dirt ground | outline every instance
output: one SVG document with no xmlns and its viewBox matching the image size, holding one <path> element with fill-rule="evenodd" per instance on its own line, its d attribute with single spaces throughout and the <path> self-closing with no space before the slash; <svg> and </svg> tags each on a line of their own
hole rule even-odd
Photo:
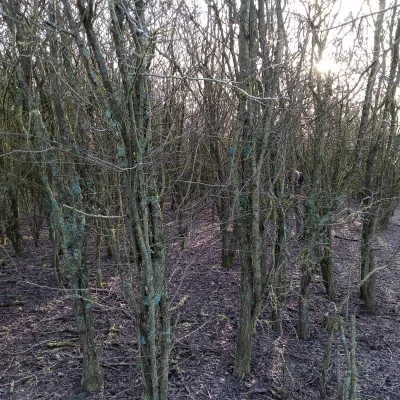
<svg viewBox="0 0 400 400">
<path fill-rule="evenodd" d="M 291 238 L 290 288 L 284 314 L 284 334 L 279 338 L 270 328 L 268 299 L 257 327 L 253 349 L 252 374 L 242 382 L 232 378 L 238 311 L 238 266 L 226 271 L 219 266 L 220 244 L 217 222 L 213 221 L 209 210 L 197 211 L 186 248 L 182 251 L 174 234 L 176 224 L 171 216 L 167 225 L 169 239 L 168 272 L 172 305 L 181 305 L 172 312 L 176 325 L 171 360 L 169 400 L 196 399 L 241 400 L 271 399 L 310 400 L 319 399 L 322 366 L 328 335 L 322 324 L 324 313 L 332 310 L 348 295 L 349 301 L 342 312 L 345 322 L 351 313 L 356 313 L 357 344 L 358 398 L 368 400 L 400 400 L 400 271 L 399 259 L 400 239 L 400 208 L 396 212 L 389 226 L 376 243 L 377 265 L 385 268 L 378 273 L 377 297 L 378 309 L 375 315 L 365 313 L 358 296 L 359 230 L 356 223 L 335 226 L 334 239 L 335 274 L 338 296 L 335 304 L 327 299 L 320 275 L 316 275 L 311 288 L 311 340 L 301 342 L 297 336 L 297 295 L 299 268 L 296 258 L 300 246 Z M 10 244 L 0 249 L 0 398 L 16 400 L 35 399 L 63 399 L 68 400 L 93 399 L 140 399 L 140 377 L 135 326 L 122 296 L 120 283 L 113 259 L 103 258 L 104 289 L 93 289 L 95 319 L 100 358 L 105 378 L 104 393 L 91 395 L 80 392 L 81 355 L 68 291 L 57 289 L 51 258 L 51 246 L 44 228 L 39 247 L 35 247 L 28 228 L 24 228 L 24 256 L 17 258 Z M 335 399 L 338 365 L 342 379 L 346 374 L 346 363 L 340 334 L 335 334 L 328 376 L 327 392 L 331 400 Z M 94 246 L 90 248 L 89 263 L 94 271 L 95 255 Z"/>
</svg>

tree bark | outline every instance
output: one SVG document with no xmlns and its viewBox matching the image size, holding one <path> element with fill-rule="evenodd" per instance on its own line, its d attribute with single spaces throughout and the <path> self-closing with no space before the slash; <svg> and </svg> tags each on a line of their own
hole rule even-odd
<svg viewBox="0 0 400 400">
<path fill-rule="evenodd" d="M 321 242 L 319 246 L 319 261 L 324 285 L 327 293 L 330 300 L 333 300 L 336 296 L 335 286 L 334 282 L 333 271 L 332 246 L 332 228 L 330 224 L 327 224 L 321 232 Z"/>
</svg>

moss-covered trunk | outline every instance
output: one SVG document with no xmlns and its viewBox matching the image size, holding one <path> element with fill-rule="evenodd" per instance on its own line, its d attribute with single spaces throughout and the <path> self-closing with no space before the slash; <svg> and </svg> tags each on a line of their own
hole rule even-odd
<svg viewBox="0 0 400 400">
<path fill-rule="evenodd" d="M 108 107 L 107 114 L 110 126 L 118 141 L 118 157 L 122 168 L 127 212 L 129 219 L 131 246 L 130 251 L 133 263 L 120 271 L 123 275 L 124 290 L 138 322 L 138 340 L 142 374 L 143 400 L 163 400 L 167 398 L 169 358 L 171 335 L 170 329 L 169 302 L 165 273 L 166 246 L 162 216 L 156 184 L 155 171 L 153 167 L 152 115 L 151 98 L 148 76 L 154 49 L 153 38 L 148 37 L 144 16 L 146 4 L 141 0 L 122 8 L 112 0 L 108 3 L 111 20 L 110 26 L 120 73 L 120 88 L 116 89 L 111 79 L 104 54 L 93 21 L 84 1 L 79 0 L 77 4 L 83 23 L 87 40 L 92 50 L 106 95 L 103 100 Z M 129 35 L 135 51 L 131 57 L 132 51 L 125 39 L 125 35 Z M 85 49 L 82 43 L 77 42 L 80 47 L 81 54 L 85 57 Z M 72 30 L 77 28 L 70 14 L 70 23 Z M 136 276 L 137 292 L 133 286 L 132 276 Z M 67 9 L 68 1 L 62 1 Z"/>
<path fill-rule="evenodd" d="M 87 223 L 85 217 L 72 210 L 64 210 L 64 244 L 63 269 L 67 272 L 69 287 L 72 293 L 74 314 L 77 324 L 79 337 L 82 349 L 83 361 L 83 369 L 81 383 L 82 389 L 89 392 L 98 392 L 102 390 L 104 386 L 102 372 L 98 357 L 96 339 L 93 316 L 93 305 L 90 292 L 88 278 L 88 271 L 85 254 L 85 250 L 89 233 Z"/>
</svg>

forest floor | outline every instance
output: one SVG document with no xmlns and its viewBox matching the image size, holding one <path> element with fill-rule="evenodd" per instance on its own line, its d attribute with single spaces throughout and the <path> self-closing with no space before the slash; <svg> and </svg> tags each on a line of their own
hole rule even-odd
<svg viewBox="0 0 400 400">
<path fill-rule="evenodd" d="M 239 303 L 239 273 L 237 264 L 228 271 L 219 266 L 220 246 L 218 223 L 212 220 L 211 212 L 206 208 L 196 213 L 185 249 L 180 249 L 179 240 L 175 238 L 176 224 L 172 215 L 166 217 L 169 242 L 168 271 L 174 318 L 176 326 L 172 347 L 169 400 L 198 399 L 238 400 L 275 399 L 309 400 L 320 399 L 321 374 L 328 335 L 322 324 L 324 313 L 333 311 L 347 295 L 349 299 L 342 311 L 348 344 L 349 314 L 356 313 L 357 346 L 358 400 L 400 400 L 400 256 L 400 212 L 398 208 L 387 229 L 376 241 L 375 249 L 377 266 L 386 268 L 379 271 L 377 287 L 377 311 L 374 315 L 364 312 L 357 290 L 358 276 L 360 231 L 354 222 L 335 226 L 333 241 L 337 295 L 335 303 L 328 300 L 319 273 L 314 277 L 310 293 L 311 308 L 310 313 L 311 339 L 303 342 L 297 338 L 297 312 L 299 273 L 298 255 L 302 246 L 292 238 L 290 246 L 291 261 L 289 268 L 290 287 L 284 313 L 284 331 L 281 337 L 271 330 L 269 321 L 270 309 L 266 298 L 264 311 L 257 325 L 253 348 L 252 374 L 241 382 L 232 376 Z M 10 243 L 0 249 L 0 398 L 16 400 L 39 399 L 53 400 L 140 399 L 140 377 L 135 326 L 121 292 L 121 286 L 114 262 L 103 255 L 104 289 L 96 289 L 93 281 L 94 312 L 100 359 L 104 373 L 105 385 L 103 394 L 84 394 L 80 390 L 81 357 L 75 323 L 68 291 L 57 288 L 51 258 L 51 246 L 44 229 L 38 248 L 34 243 L 26 223 L 24 229 L 24 255 L 16 258 Z M 343 381 L 346 372 L 344 347 L 339 333 L 335 333 L 327 385 L 328 399 L 335 400 L 338 368 Z M 95 249 L 92 245 L 89 254 L 89 264 L 94 271 Z"/>
</svg>

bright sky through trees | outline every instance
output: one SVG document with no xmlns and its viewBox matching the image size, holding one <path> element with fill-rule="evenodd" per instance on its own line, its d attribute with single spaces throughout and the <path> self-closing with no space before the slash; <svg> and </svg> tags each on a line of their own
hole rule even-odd
<svg viewBox="0 0 400 400">
<path fill-rule="evenodd" d="M 346 0 L 337 0 L 331 7 L 327 8 L 327 19 L 333 28 L 334 34 L 329 36 L 334 37 L 342 27 L 344 32 L 347 32 L 343 39 L 343 49 L 354 44 L 354 33 L 348 31 L 352 26 L 351 21 L 361 19 L 362 16 L 366 16 L 377 11 L 378 9 L 378 2 L 371 2 L 368 0 L 354 0 L 350 1 Z M 343 63 L 337 61 L 334 56 L 335 52 L 334 44 L 329 45 L 329 39 L 328 42 L 327 47 L 322 58 L 319 62 L 316 67 L 319 72 L 325 73 L 329 72 L 338 73 L 344 67 Z M 307 18 L 307 12 L 312 2 L 299 0 L 294 0 L 293 5 L 297 12 L 301 15 Z M 345 25 L 346 21 L 350 24 Z"/>
</svg>

